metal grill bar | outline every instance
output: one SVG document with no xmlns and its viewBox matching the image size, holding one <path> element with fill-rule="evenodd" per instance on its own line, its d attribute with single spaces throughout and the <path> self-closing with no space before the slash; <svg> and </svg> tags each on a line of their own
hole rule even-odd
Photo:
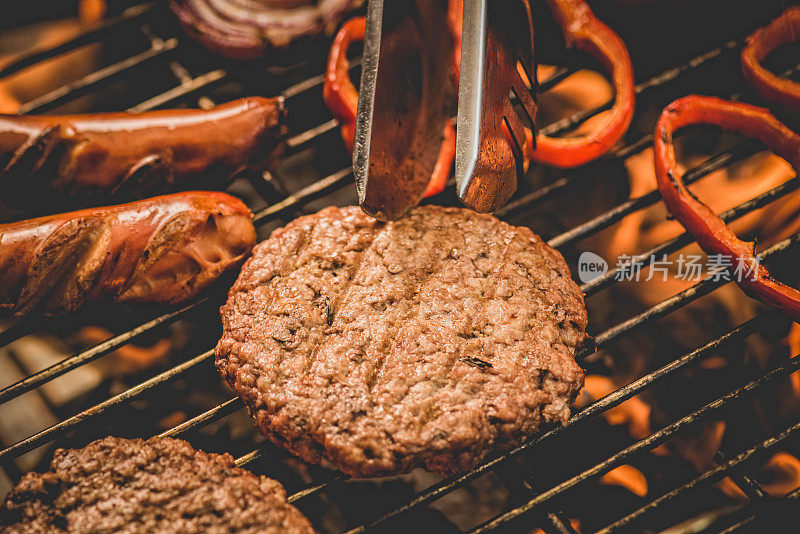
<svg viewBox="0 0 800 534">
<path fill-rule="evenodd" d="M 0 464 L 30 451 L 63 435 L 69 431 L 97 416 L 104 414 L 107 410 L 135 398 L 144 393 L 175 378 L 179 375 L 201 363 L 211 359 L 213 355 L 213 350 L 209 350 L 156 376 L 141 383 L 123 392 L 31 436 L 5 449 L 0 452 Z"/>
<path fill-rule="evenodd" d="M 339 123 L 337 119 L 332 119 L 324 123 L 306 131 L 291 137 L 286 140 L 287 146 L 291 149 L 296 149 L 308 143 L 325 134 L 334 130 L 338 127 Z"/>
<path fill-rule="evenodd" d="M 180 309 L 163 315 L 119 335 L 113 337 L 104 342 L 74 356 L 65 359 L 10 386 L 0 390 L 0 404 L 4 403 L 29 391 L 74 369 L 97 359 L 107 354 L 156 327 L 169 324 L 188 311 L 208 300 L 202 299 Z"/>
<path fill-rule="evenodd" d="M 162 42 L 156 42 L 147 50 L 101 69 L 43 95 L 20 106 L 18 113 L 22 114 L 51 109 L 58 105 L 83 94 L 88 90 L 101 84 L 107 82 L 129 70 L 134 68 L 150 60 L 172 51 L 178 46 L 178 39 L 173 38 Z"/>
<path fill-rule="evenodd" d="M 601 160 L 590 163 L 567 176 L 555 180 L 549 184 L 509 202 L 495 212 L 495 216 L 502 218 L 508 218 L 532 208 L 554 197 L 559 193 L 565 192 L 567 188 L 590 178 L 597 178 L 590 171 L 595 169 Z M 646 134 L 636 141 L 625 147 L 610 153 L 607 159 L 612 160 L 623 160 L 650 147 L 653 139 L 652 134 Z M 679 130 L 675 135 L 680 136 L 684 130 Z"/>
<path fill-rule="evenodd" d="M 684 72 L 695 69 L 713 59 L 721 56 L 724 52 L 737 49 L 745 43 L 746 37 L 731 41 L 715 49 L 700 55 L 682 65 L 666 71 L 650 79 L 635 86 L 634 91 L 637 96 L 646 90 L 663 85 L 675 79 Z M 589 119 L 612 108 L 613 100 L 598 107 L 582 111 L 542 128 L 540 132 L 548 136 L 557 136 L 573 130 Z"/>
<path fill-rule="evenodd" d="M 214 84 L 224 79 L 227 74 L 223 69 L 217 69 L 187 81 L 178 86 L 156 96 L 126 110 L 133 113 L 138 113 L 151 110 L 164 105 Z"/>
<path fill-rule="evenodd" d="M 720 214 L 721 218 L 727 223 L 735 220 L 750 212 L 757 210 L 786 195 L 800 188 L 800 179 L 796 176 L 786 182 L 756 197 Z M 685 232 L 680 235 L 632 258 L 632 265 L 636 267 L 645 267 L 651 258 L 655 258 L 661 255 L 668 255 L 695 241 L 689 232 Z M 589 296 L 613 284 L 618 274 L 616 267 L 597 279 L 581 286 L 584 295 Z"/>
<path fill-rule="evenodd" d="M 731 470 L 747 461 L 755 455 L 761 453 L 774 447 L 800 430 L 800 421 L 776 435 L 761 442 L 726 462 L 710 470 L 695 478 L 683 486 L 672 491 L 656 499 L 647 505 L 602 530 L 598 533 L 606 534 L 630 525 L 640 520 L 646 515 L 662 505 L 670 502 L 684 493 L 702 484 L 710 484 L 718 481 L 725 477 Z M 800 369 L 800 358 L 795 357 L 786 365 L 769 373 L 760 379 L 750 383 L 747 387 L 753 384 L 762 382 L 766 379 L 775 375 L 784 375 Z M 751 390 L 759 386 L 754 385 Z"/>
<path fill-rule="evenodd" d="M 235 412 L 244 407 L 244 402 L 238 397 L 229 400 L 164 432 L 157 436 L 162 438 L 169 437 L 175 437 L 187 431 L 212 422 L 227 416 Z"/>
<path fill-rule="evenodd" d="M 740 530 L 754 523 L 758 520 L 759 515 L 755 513 L 741 521 L 732 525 L 719 534 L 730 534 Z M 800 501 L 800 487 L 785 496 L 784 499 L 786 503 L 792 503 L 787 506 L 797 506 L 798 501 Z M 757 500 L 750 503 L 749 508 L 753 511 L 760 511 L 763 507 L 765 500 Z"/>
<path fill-rule="evenodd" d="M 745 495 L 751 500 L 761 499 L 769 496 L 758 483 L 746 474 L 742 473 L 730 473 L 728 476 Z M 729 459 L 720 450 L 715 454 L 714 459 L 715 463 L 719 465 L 726 463 Z"/>
<path fill-rule="evenodd" d="M 235 461 L 235 465 L 240 467 L 244 465 L 261 457 L 265 453 L 265 449 L 257 449 L 239 458 Z"/>
<path fill-rule="evenodd" d="M 517 462 L 507 462 L 498 466 L 494 472 L 504 484 L 511 491 L 513 502 L 520 504 L 526 499 L 531 498 L 537 494 L 531 480 L 529 473 Z M 569 519 L 560 511 L 551 511 L 545 513 L 541 519 L 537 522 L 547 534 L 577 534 L 569 522 Z"/>
<path fill-rule="evenodd" d="M 756 332 L 763 326 L 765 317 L 759 316 L 746 322 L 720 337 L 637 380 L 596 401 L 575 414 L 563 425 L 555 427 L 531 439 L 527 442 L 501 455 L 486 462 L 470 472 L 446 479 L 422 491 L 407 503 L 358 528 L 352 530 L 351 533 L 366 531 L 400 514 L 438 499 L 460 487 L 486 474 L 499 464 L 517 456 L 542 443 L 551 440 L 576 426 L 597 416 L 648 389 L 668 376 L 689 365 L 715 352 L 730 342 L 741 340 Z"/>
<path fill-rule="evenodd" d="M 119 16 L 107 19 L 90 28 L 83 31 L 74 37 L 56 46 L 33 50 L 23 54 L 0 70 L 0 78 L 8 77 L 24 69 L 57 56 L 68 52 L 95 41 L 110 30 L 117 28 L 125 23 L 134 21 L 146 14 L 152 9 L 156 3 L 152 2 L 130 7 Z"/>
<path fill-rule="evenodd" d="M 596 350 L 603 347 L 618 337 L 656 318 L 661 317 L 709 293 L 728 282 L 724 280 L 716 281 L 709 277 L 689 288 L 665 300 L 646 311 L 605 331 L 596 337 Z M 782 252 L 800 241 L 800 234 L 796 234 L 790 238 L 782 241 L 763 251 L 762 258 L 766 259 Z"/>
<path fill-rule="evenodd" d="M 254 219 L 254 223 L 258 225 L 262 224 L 275 217 L 301 205 L 323 196 L 328 193 L 347 182 L 352 174 L 352 169 L 347 168 L 342 170 L 312 184 L 289 196 L 283 200 L 268 207 L 255 214 Z"/>
<path fill-rule="evenodd" d="M 666 442 L 674 435 L 688 426 L 697 423 L 713 412 L 755 391 L 770 381 L 789 374 L 800 369 L 800 356 L 796 356 L 783 365 L 714 401 L 685 417 L 660 430 L 576 476 L 541 494 L 524 505 L 506 513 L 473 530 L 472 533 L 486 532 L 539 507 L 568 490 L 589 479 L 596 478 L 618 466 L 639 452 L 652 449 Z M 668 502 L 681 493 L 705 481 L 712 482 L 723 478 L 730 469 L 740 464 L 757 452 L 776 445 L 800 429 L 800 422 L 786 430 L 741 454 L 735 458 L 707 472 L 679 488 L 659 498 L 603 531 L 609 531 L 628 525 L 664 502 Z"/>
<path fill-rule="evenodd" d="M 334 476 L 329 480 L 306 488 L 288 497 L 287 502 L 294 503 L 301 499 L 315 494 L 329 487 L 333 483 L 347 481 L 350 477 L 341 473 Z"/>
<path fill-rule="evenodd" d="M 0 332 L 0 347 L 3 347 L 21 338 L 40 330 L 42 326 L 42 319 L 29 317 L 19 321 L 10 327 Z"/>
<path fill-rule="evenodd" d="M 562 66 L 556 68 L 547 79 L 541 82 L 537 86 L 537 92 L 542 93 L 548 91 L 579 70 L 577 68 L 568 66 Z"/>
<path fill-rule="evenodd" d="M 573 244 L 577 241 L 593 235 L 619 221 L 626 216 L 655 204 L 662 199 L 657 189 L 639 197 L 630 199 L 586 222 L 552 239 L 548 242 L 554 249 Z M 684 181 L 688 186 L 701 178 L 734 162 L 745 159 L 761 151 L 764 146 L 756 142 L 748 141 L 714 157 L 684 175 Z"/>
<path fill-rule="evenodd" d="M 547 532 L 553 532 L 557 534 L 578 534 L 567 521 L 565 521 L 560 517 L 552 513 L 547 514 L 548 525 L 551 529 Z"/>
</svg>

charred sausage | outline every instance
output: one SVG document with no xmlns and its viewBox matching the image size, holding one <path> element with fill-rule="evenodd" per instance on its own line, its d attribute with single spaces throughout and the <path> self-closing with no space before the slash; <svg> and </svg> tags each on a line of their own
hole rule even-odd
<svg viewBox="0 0 800 534">
<path fill-rule="evenodd" d="M 238 265 L 254 245 L 255 232 L 250 211 L 240 200 L 220 192 L 184 192 L 116 206 L 95 208 L 0 225 L 0 308 L 19 316 L 31 313 L 58 314 L 73 311 L 87 301 L 106 300 L 176 304 L 191 298 L 215 280 L 226 270 Z"/>
<path fill-rule="evenodd" d="M 271 158 L 275 158 L 282 147 L 284 106 L 282 98 L 249 97 L 218 106 L 209 110 L 162 110 L 136 114 L 126 113 L 25 116 L 0 115 L 0 200 L 14 208 L 44 208 L 43 202 L 62 208 L 69 203 L 76 205 L 100 198 L 104 200 L 129 200 L 168 191 L 172 185 L 193 177 L 191 189 L 209 187 L 211 179 L 217 184 L 247 167 L 267 164 Z"/>
</svg>

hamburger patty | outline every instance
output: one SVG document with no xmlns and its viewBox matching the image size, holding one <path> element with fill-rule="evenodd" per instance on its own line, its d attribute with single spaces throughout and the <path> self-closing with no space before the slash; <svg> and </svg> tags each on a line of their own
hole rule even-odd
<svg viewBox="0 0 800 534">
<path fill-rule="evenodd" d="M 221 309 L 224 334 L 216 349 L 216 365 L 222 377 L 248 405 L 258 428 L 271 440 L 309 462 L 333 466 L 353 476 L 383 476 L 422 467 L 446 474 L 474 467 L 490 450 L 514 447 L 546 421 L 567 421 L 569 405 L 583 385 L 583 374 L 573 357 L 584 338 L 587 319 L 582 296 L 561 256 L 527 228 L 516 228 L 491 217 L 460 208 L 427 207 L 415 208 L 402 220 L 382 224 L 355 208 L 329 208 L 291 222 L 256 247 Z"/>
<path fill-rule="evenodd" d="M 82 449 L 57 450 L 51 464 L 51 471 L 42 474 L 32 473 L 26 474 L 8 497 L 0 513 L 0 531 L 25 533 L 42 532 L 127 532 L 131 533 L 160 532 L 200 533 L 213 532 L 271 532 L 312 533 L 313 529 L 307 519 L 291 505 L 287 504 L 283 487 L 276 481 L 255 475 L 235 466 L 231 456 L 195 451 L 186 441 L 160 438 L 130 440 L 110 437 L 90 443 Z"/>
</svg>

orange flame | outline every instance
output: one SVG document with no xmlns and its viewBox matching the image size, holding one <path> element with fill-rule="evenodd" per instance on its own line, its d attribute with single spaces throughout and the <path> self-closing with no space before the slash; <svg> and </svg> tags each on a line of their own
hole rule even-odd
<svg viewBox="0 0 800 534">
<path fill-rule="evenodd" d="M 81 0 L 78 7 L 79 20 L 84 24 L 93 24 L 99 22 L 105 17 L 107 10 L 107 4 L 105 0 Z"/>
<path fill-rule="evenodd" d="M 746 500 L 747 498 L 739 486 L 735 484 L 731 478 L 727 477 L 718 482 L 716 486 L 719 489 L 729 497 L 736 500 Z"/>
<path fill-rule="evenodd" d="M 603 475 L 599 480 L 600 484 L 620 486 L 640 497 L 646 496 L 648 491 L 648 486 L 646 478 L 642 472 L 631 465 L 623 464 Z"/>
<path fill-rule="evenodd" d="M 18 99 L 4 91 L 0 91 L 0 113 L 7 114 L 12 114 L 17 113 L 20 107 L 21 103 Z"/>
<path fill-rule="evenodd" d="M 70 52 L 28 68 L 0 82 L 0 113 L 10 114 L 17 113 L 22 102 L 32 99 L 57 86 L 73 80 L 93 70 L 95 62 L 95 46 L 91 46 Z M 26 52 L 34 48 L 55 46 L 77 35 L 85 26 L 95 24 L 104 18 L 107 10 L 106 0 L 79 0 L 77 18 L 51 21 L 37 26 L 35 31 L 25 28 L 4 37 L 4 41 L 0 45 L 0 65 L 12 61 L 18 54 Z"/>
<path fill-rule="evenodd" d="M 800 461 L 794 456 L 786 452 L 778 452 L 770 458 L 765 465 L 764 469 L 767 475 L 767 479 L 762 484 L 764 488 L 771 496 L 776 497 L 783 496 L 791 492 L 800 487 Z"/>
<path fill-rule="evenodd" d="M 781 451 L 774 454 L 764 465 L 762 471 L 756 478 L 763 489 L 772 497 L 780 497 L 800 488 L 800 461 L 794 456 L 786 452 Z M 738 486 L 729 478 L 724 478 L 718 486 L 727 496 L 737 500 L 743 500 L 747 497 Z"/>
<path fill-rule="evenodd" d="M 116 361 L 116 368 L 123 374 L 132 373 L 144 370 L 156 364 L 165 360 L 172 348 L 172 341 L 166 338 L 162 338 L 152 346 L 144 347 L 128 344 L 122 346 L 108 355 Z M 87 346 L 97 345 L 111 338 L 113 333 L 104 328 L 97 326 L 87 326 L 80 329 L 77 334 L 78 339 Z"/>
<path fill-rule="evenodd" d="M 739 163 L 711 173 L 692 185 L 692 191 L 718 213 L 739 204 L 792 178 L 794 174 L 789 164 L 773 154 L 761 153 Z M 595 247 L 604 249 L 611 262 L 623 255 L 643 252 L 683 232 L 683 227 L 676 221 L 668 219 L 665 206 L 659 203 L 646 209 L 637 211 L 627 216 L 614 227 L 598 235 Z M 733 222 L 731 226 L 736 233 L 757 235 L 761 245 L 768 245 L 795 233 L 800 229 L 800 192 L 794 192 Z M 625 161 L 630 187 L 630 197 L 638 197 L 655 190 L 655 180 L 652 149 L 630 157 Z M 631 289 L 645 304 L 652 305 L 686 288 L 694 282 L 670 276 L 665 283 L 662 274 L 647 282 L 648 273 L 644 271 L 640 282 L 631 285 Z M 689 158 L 677 169 L 682 172 L 706 159 L 705 157 Z M 730 292 L 735 300 L 727 307 L 734 308 L 744 300 L 737 292 Z M 693 245 L 684 249 L 683 254 L 701 254 L 699 247 Z M 727 298 L 727 293 L 716 292 L 721 299 Z M 723 365 L 718 360 L 704 365 Z"/>
<path fill-rule="evenodd" d="M 569 521 L 571 526 L 573 530 L 579 534 L 581 533 L 581 525 L 580 520 L 576 519 L 570 519 Z M 537 529 L 532 530 L 530 534 L 545 534 L 543 530 L 539 528 L 535 528 Z"/>
<path fill-rule="evenodd" d="M 540 100 L 539 116 L 537 118 L 537 124 L 548 124 L 571 116 L 578 112 L 599 107 L 613 99 L 614 91 L 608 80 L 600 73 L 588 70 L 580 70 L 539 96 Z M 568 133 L 565 137 L 582 137 L 596 130 L 598 126 L 604 124 L 608 110 L 588 119 L 574 130 Z M 537 69 L 537 79 L 545 80 L 556 71 L 556 67 L 545 65 L 539 65 Z"/>
<path fill-rule="evenodd" d="M 603 415 L 609 424 L 613 426 L 620 425 L 626 425 L 631 436 L 635 439 L 642 439 L 651 434 L 650 415 L 651 407 L 637 396 L 635 396 L 619 405 L 604 412 Z M 617 387 L 610 378 L 598 375 L 588 375 L 585 380 L 585 384 L 581 394 L 576 401 L 577 407 L 583 407 L 615 391 Z"/>
<path fill-rule="evenodd" d="M 792 323 L 789 333 L 786 340 L 790 351 L 790 356 L 793 357 L 800 354 L 800 324 L 796 323 Z M 800 370 L 790 375 L 790 383 L 796 399 L 800 399 Z"/>
</svg>

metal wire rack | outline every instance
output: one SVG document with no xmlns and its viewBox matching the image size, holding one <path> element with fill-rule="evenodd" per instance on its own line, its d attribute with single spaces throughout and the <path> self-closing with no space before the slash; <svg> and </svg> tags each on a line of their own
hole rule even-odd
<svg viewBox="0 0 800 534">
<path fill-rule="evenodd" d="M 559 499 L 568 491 L 615 468 L 636 455 L 655 448 L 688 427 L 694 425 L 779 378 L 800 370 L 800 355 L 793 358 L 586 469 L 552 487 L 535 489 L 527 479 L 508 468 L 517 458 L 591 420 L 714 353 L 761 331 L 771 319 L 768 313 L 753 318 L 576 412 L 565 425 L 548 428 L 514 449 L 495 456 L 473 470 L 436 483 L 379 516 L 367 516 L 349 531 L 353 533 L 376 529 L 403 514 L 434 501 L 493 471 L 522 503 L 472 530 L 479 533 L 494 530 L 522 516 L 549 532 L 574 532 L 559 510 Z M 161 6 L 151 3 L 134 6 L 58 46 L 28 53 L 0 70 L 1 79 L 46 60 L 95 42 L 100 42 L 123 30 L 142 34 L 150 44 L 147 48 L 22 105 L 21 114 L 46 111 L 90 92 L 102 90 L 108 83 L 128 75 L 141 65 L 167 57 L 174 79 L 171 87 L 129 108 L 133 111 L 145 111 L 193 96 L 202 107 L 213 102 L 202 92 L 226 81 L 232 76 L 225 68 L 213 68 L 194 76 L 181 64 L 181 50 L 190 44 L 180 35 L 160 38 L 149 27 Z M 800 432 L 799 422 L 731 458 L 717 455 L 717 466 L 654 500 L 604 528 L 601 532 L 614 532 L 644 523 L 650 514 L 698 488 L 731 475 L 750 500 L 739 511 L 738 521 L 724 531 L 730 533 L 759 523 L 770 497 L 747 474 L 736 474 L 747 462 Z M 208 365 L 214 356 L 211 347 L 175 366 L 0 451 L 0 465 L 91 423 L 115 406 L 128 403 L 201 365 Z M 120 334 L 0 390 L 0 404 L 8 402 L 68 372 L 104 356 L 144 334 L 176 321 L 215 297 L 211 295 L 131 327 Z M 596 362 L 598 351 L 638 328 L 652 323 L 725 285 L 725 281 L 708 278 L 594 336 L 594 343 L 576 357 L 586 367 Z M 275 221 L 332 192 L 351 187 L 352 171 L 346 167 L 287 195 L 255 213 L 255 223 L 261 226 Z M 660 202 L 657 191 L 626 200 L 597 216 L 548 240 L 551 246 L 562 249 L 595 234 L 635 212 Z M 591 164 L 515 198 L 496 214 L 502 219 L 525 213 L 588 179 L 601 167 Z M 744 38 L 726 43 L 639 84 L 635 91 L 642 96 L 740 49 Z M 745 140 L 686 173 L 686 183 L 693 183 L 710 173 L 765 149 L 761 144 Z M 221 419 L 245 407 L 239 398 L 232 398 L 160 434 L 164 436 L 178 436 Z M 721 214 L 726 221 L 738 219 L 800 188 L 797 177 Z M 332 118 L 316 126 L 293 133 L 286 139 L 290 152 L 299 152 L 339 126 Z M 346 490 L 346 476 L 335 473 L 288 496 L 291 503 L 319 493 Z M 680 250 L 694 241 L 686 232 L 634 257 L 634 262 L 643 267 L 653 258 Z M 544 134 L 561 135 L 608 108 L 610 103 L 544 127 Z M 604 160 L 622 161 L 652 146 L 651 133 L 632 139 Z M 0 333 L 0 346 L 5 346 L 39 329 L 41 322 L 26 319 Z M 282 90 L 291 110 L 293 100 L 321 88 L 322 75 L 313 76 Z M 616 284 L 615 268 L 581 288 L 588 297 Z M 798 244 L 799 233 L 763 251 L 763 258 L 770 260 Z M 574 67 L 562 67 L 540 85 L 540 91 L 549 90 L 578 70 Z M 245 466 L 266 453 L 263 447 L 237 458 L 236 465 Z M 798 503 L 799 489 L 785 497 L 786 502 Z M 792 74 L 800 70 L 800 63 L 785 73 Z"/>
</svg>

